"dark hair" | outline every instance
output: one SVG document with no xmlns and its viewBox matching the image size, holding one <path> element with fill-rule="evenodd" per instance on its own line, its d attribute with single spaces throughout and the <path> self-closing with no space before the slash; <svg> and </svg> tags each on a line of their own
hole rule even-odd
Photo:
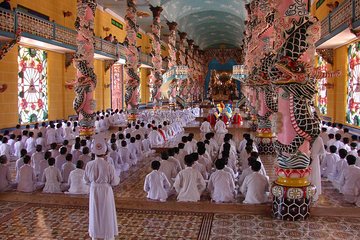
<svg viewBox="0 0 360 240">
<path fill-rule="evenodd" d="M 194 161 L 194 160 L 191 154 L 187 155 L 186 155 L 184 159 L 185 164 L 186 166 L 191 167 L 193 165 Z"/>
<path fill-rule="evenodd" d="M 48 159 L 48 162 L 49 166 L 53 166 L 55 163 L 55 158 L 52 158 L 52 157 Z"/>
<path fill-rule="evenodd" d="M 331 134 L 328 134 L 329 139 L 333 139 L 334 138 L 334 134 L 330 133 Z"/>
<path fill-rule="evenodd" d="M 78 160 L 76 164 L 76 168 L 82 169 L 84 165 L 84 162 L 82 160 Z"/>
<path fill-rule="evenodd" d="M 344 159 L 347 155 L 348 153 L 346 149 L 339 149 L 339 154 L 340 158 Z"/>
<path fill-rule="evenodd" d="M 124 147 L 128 146 L 127 145 L 127 142 L 124 140 L 121 141 L 121 146 Z"/>
<path fill-rule="evenodd" d="M 160 167 L 161 163 L 160 162 L 155 160 L 156 161 L 152 161 L 151 164 L 151 168 L 154 170 L 158 170 Z"/>
<path fill-rule="evenodd" d="M 57 143 L 51 143 L 50 146 L 51 149 L 56 149 L 57 145 Z"/>
<path fill-rule="evenodd" d="M 343 143 L 346 144 L 348 144 L 350 141 L 348 137 L 344 137 L 343 139 Z"/>
<path fill-rule="evenodd" d="M 346 158 L 348 165 L 354 165 L 356 162 L 356 157 L 352 155 L 348 155 Z"/>
<path fill-rule="evenodd" d="M 61 155 L 63 155 L 67 153 L 67 148 L 63 146 L 59 148 L 61 149 L 59 150 Z"/>
<path fill-rule="evenodd" d="M 31 158 L 29 155 L 25 155 L 23 158 L 23 160 L 24 164 L 28 164 L 30 162 Z"/>
<path fill-rule="evenodd" d="M 21 149 L 20 154 L 21 157 L 23 157 L 27 154 L 27 150 L 25 149 Z"/>
<path fill-rule="evenodd" d="M 51 152 L 50 151 L 46 151 L 44 154 L 44 159 L 47 160 L 50 158 L 51 158 Z"/>
<path fill-rule="evenodd" d="M 335 135 L 335 139 L 337 140 L 341 140 L 341 136 L 342 138 L 341 134 L 337 133 Z"/>
<path fill-rule="evenodd" d="M 36 145 L 36 150 L 37 152 L 41 152 L 42 150 L 42 145 L 38 145 L 40 144 Z"/>
<path fill-rule="evenodd" d="M 259 153 L 254 151 L 250 153 L 250 156 L 257 158 L 259 157 Z"/>
<path fill-rule="evenodd" d="M 7 157 L 5 155 L 1 155 L 0 158 L 0 164 L 6 164 L 7 162 Z"/>
<path fill-rule="evenodd" d="M 261 163 L 258 161 L 254 161 L 253 163 L 252 161 L 251 169 L 256 172 L 260 171 L 261 167 Z"/>
<path fill-rule="evenodd" d="M 69 154 L 66 155 L 66 159 L 67 161 L 71 161 L 73 157 L 73 155 L 69 153 Z"/>
<path fill-rule="evenodd" d="M 215 165 L 216 169 L 220 170 L 224 169 L 225 165 L 224 161 L 219 161 L 219 160 L 215 162 Z"/>
<path fill-rule="evenodd" d="M 168 160 L 169 156 L 169 154 L 165 151 L 161 153 L 161 159 L 166 160 Z"/>
<path fill-rule="evenodd" d="M 336 153 L 337 151 L 337 147 L 335 145 L 331 145 L 329 148 L 330 152 L 332 153 Z"/>
</svg>

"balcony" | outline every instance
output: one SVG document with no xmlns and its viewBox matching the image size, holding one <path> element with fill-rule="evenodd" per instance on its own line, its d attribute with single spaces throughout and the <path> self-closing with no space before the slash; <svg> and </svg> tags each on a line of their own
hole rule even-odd
<svg viewBox="0 0 360 240">
<path fill-rule="evenodd" d="M 316 47 L 321 48 L 333 48 L 341 46 L 350 42 L 357 38 L 350 30 L 349 26 L 351 26 L 353 30 L 355 30 L 360 27 L 360 0 L 345 0 L 332 12 L 324 19 L 321 22 L 321 36 L 320 40 L 316 43 Z"/>
<path fill-rule="evenodd" d="M 22 37 L 20 43 L 32 46 L 39 47 L 60 52 L 72 52 L 76 51 L 76 39 L 77 33 L 75 30 L 67 28 L 56 23 L 45 20 L 33 15 L 16 10 L 14 11 L 9 11 L 4 9 L 0 9 L 0 40 L 12 39 L 15 37 L 15 33 L 19 28 Z M 95 58 L 107 60 L 113 59 L 114 60 L 120 57 L 126 59 L 125 48 L 122 44 L 114 44 L 98 37 L 94 37 L 95 43 Z M 151 57 L 141 52 L 140 57 L 140 61 L 146 64 L 151 63 Z"/>
</svg>

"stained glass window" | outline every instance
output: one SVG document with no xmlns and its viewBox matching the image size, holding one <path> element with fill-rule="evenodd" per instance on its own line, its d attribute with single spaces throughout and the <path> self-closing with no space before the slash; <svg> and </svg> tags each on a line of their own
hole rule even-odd
<svg viewBox="0 0 360 240">
<path fill-rule="evenodd" d="M 18 99 L 19 123 L 28 123 L 48 120 L 48 111 L 47 88 L 47 54 L 45 51 L 21 46 L 20 46 L 19 45 L 18 58 Z"/>
<path fill-rule="evenodd" d="M 348 49 L 348 75 L 347 73 L 348 81 L 348 88 L 347 103 L 346 122 L 360 127 L 360 42 L 356 42 L 358 43 L 351 44 Z"/>
<path fill-rule="evenodd" d="M 326 89 L 327 78 L 323 78 L 318 81 L 317 86 L 318 93 L 317 96 L 317 105 L 320 112 L 320 113 L 324 115 L 327 114 L 327 87 Z M 327 71 L 327 62 L 320 56 L 318 56 L 318 62 L 317 66 L 320 71 L 325 72 Z"/>
</svg>

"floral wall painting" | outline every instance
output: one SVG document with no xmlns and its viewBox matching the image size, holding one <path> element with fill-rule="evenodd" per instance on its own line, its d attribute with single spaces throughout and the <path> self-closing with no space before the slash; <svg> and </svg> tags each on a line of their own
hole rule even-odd
<svg viewBox="0 0 360 240">
<path fill-rule="evenodd" d="M 319 110 L 322 115 L 326 115 L 327 113 L 327 89 L 326 85 L 327 81 L 327 78 L 323 78 L 318 80 L 317 87 L 318 92 L 317 95 L 317 105 Z M 318 63 L 317 65 L 318 69 L 322 72 L 326 72 L 327 70 L 327 62 L 320 56 L 318 56 Z"/>
<path fill-rule="evenodd" d="M 47 54 L 45 51 L 21 46 L 19 46 L 18 53 L 18 103 L 19 123 L 22 124 L 48 120 L 48 110 L 47 87 Z"/>
<path fill-rule="evenodd" d="M 348 48 L 348 72 L 347 76 L 348 80 L 347 105 L 346 116 L 346 123 L 352 124 L 356 126 L 360 126 L 360 42 L 352 43 Z"/>
</svg>

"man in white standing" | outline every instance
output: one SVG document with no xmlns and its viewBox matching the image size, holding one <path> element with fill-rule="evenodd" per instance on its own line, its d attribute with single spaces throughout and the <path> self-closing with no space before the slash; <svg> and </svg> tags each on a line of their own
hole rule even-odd
<svg viewBox="0 0 360 240">
<path fill-rule="evenodd" d="M 312 160 L 310 166 L 312 170 L 309 179 L 310 180 L 312 184 L 316 186 L 316 193 L 313 198 L 313 201 L 317 201 L 322 192 L 321 183 L 321 170 L 320 163 L 326 153 L 324 146 L 323 140 L 319 135 L 314 142 L 311 147 L 311 158 Z"/>
<path fill-rule="evenodd" d="M 121 179 L 115 174 L 115 170 L 113 166 L 107 162 L 104 158 L 107 152 L 106 142 L 104 140 L 94 142 L 93 152 L 96 156 L 95 160 L 90 162 L 86 165 L 84 179 L 90 185 L 89 208 L 89 234 L 92 239 L 107 239 L 105 240 L 114 239 L 118 234 L 118 230 L 116 210 L 112 186 L 118 185 Z"/>
</svg>

